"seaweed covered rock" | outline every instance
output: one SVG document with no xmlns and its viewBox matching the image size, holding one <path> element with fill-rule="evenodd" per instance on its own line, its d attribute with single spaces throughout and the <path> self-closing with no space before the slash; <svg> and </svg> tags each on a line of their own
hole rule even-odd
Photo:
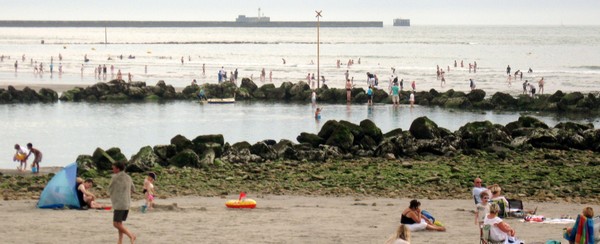
<svg viewBox="0 0 600 244">
<path fill-rule="evenodd" d="M 351 130 L 347 127 L 340 124 L 337 124 L 340 126 L 335 127 L 331 134 L 327 139 L 325 143 L 327 145 L 335 146 L 347 151 L 348 150 L 353 146 L 354 140 L 354 136 Z"/>
<path fill-rule="evenodd" d="M 511 122 L 506 125 L 505 128 L 512 137 L 515 138 L 521 136 L 529 135 L 532 130 L 536 128 L 547 129 L 549 128 L 545 123 L 534 117 L 528 116 L 521 116 L 517 121 Z"/>
<path fill-rule="evenodd" d="M 317 135 L 310 133 L 303 132 L 295 139 L 300 143 L 306 143 L 310 145 L 315 148 L 316 148 L 320 145 L 325 143 L 325 140 L 321 137 Z"/>
<path fill-rule="evenodd" d="M 458 133 L 462 140 L 463 144 L 466 148 L 470 148 L 483 149 L 491 146 L 495 144 L 507 144 L 511 142 L 512 138 L 505 132 L 501 126 L 496 126 L 489 121 L 481 121 L 477 122 L 470 122 L 459 128 Z"/>
<path fill-rule="evenodd" d="M 471 103 L 468 98 L 463 96 L 458 96 L 460 97 L 452 97 L 447 99 L 444 104 L 444 107 L 449 108 L 459 108 L 463 109 L 466 108 L 471 107 Z"/>
<path fill-rule="evenodd" d="M 92 155 L 93 165 L 94 163 L 95 168 L 102 171 L 106 170 L 110 170 L 112 169 L 112 165 L 117 161 L 111 157 L 107 152 L 100 148 L 97 148 Z"/>
<path fill-rule="evenodd" d="M 184 136 L 180 135 L 177 135 L 171 139 L 170 143 L 175 146 L 176 152 L 180 152 L 186 149 L 190 149 L 193 147 L 193 143 L 188 139 Z"/>
<path fill-rule="evenodd" d="M 154 152 L 153 148 L 150 146 L 145 146 L 140 149 L 136 154 L 132 156 L 126 166 L 126 170 L 129 172 L 145 172 L 159 165 L 160 159 Z"/>
<path fill-rule="evenodd" d="M 476 89 L 474 90 L 473 90 L 467 94 L 467 97 L 471 103 L 479 102 L 483 101 L 486 95 L 485 91 L 484 91 L 480 89 Z"/>
<path fill-rule="evenodd" d="M 214 143 L 216 143 L 220 145 L 221 146 L 223 146 L 225 142 L 224 143 L 224 138 L 222 134 L 212 134 L 210 135 L 202 135 L 198 136 L 194 139 L 191 141 L 195 144 Z"/>
<path fill-rule="evenodd" d="M 420 117 L 416 119 L 412 122 L 412 123 L 409 130 L 412 135 L 417 139 L 434 139 L 439 137 L 440 135 L 440 131 L 437 124 L 428 118 L 426 117 Z"/>
<path fill-rule="evenodd" d="M 253 93 L 258 87 L 253 81 L 248 78 L 243 78 L 241 82 L 240 88 L 242 88 L 246 89 L 249 93 Z"/>
<path fill-rule="evenodd" d="M 153 148 L 154 153 L 161 159 L 161 165 L 165 166 L 163 162 L 165 162 L 170 158 L 174 156 L 177 152 L 176 146 L 171 144 L 167 145 L 155 145 Z"/>
<path fill-rule="evenodd" d="M 253 154 L 257 155 L 266 160 L 272 160 L 276 159 L 278 155 L 276 151 L 270 146 L 263 142 L 258 142 L 256 143 L 250 147 L 250 152 Z"/>
<path fill-rule="evenodd" d="M 500 92 L 496 92 L 493 96 L 492 95 L 491 102 L 496 105 L 496 108 L 500 108 L 509 109 L 515 108 L 517 100 L 509 94 Z"/>
<path fill-rule="evenodd" d="M 375 143 L 380 143 L 383 139 L 383 134 L 380 128 L 372 121 L 368 119 L 364 120 L 360 122 L 360 127 L 364 133 L 366 135 L 373 139 Z"/>
<path fill-rule="evenodd" d="M 199 168 L 201 167 L 200 158 L 193 150 L 189 149 L 184 149 L 184 150 L 178 153 L 173 157 L 168 160 L 169 164 L 172 165 L 179 167 L 188 167 Z"/>
<path fill-rule="evenodd" d="M 59 97 L 57 92 L 51 89 L 46 88 L 42 88 L 39 92 L 40 97 L 40 101 L 45 103 L 49 103 L 58 101 L 58 97 Z"/>
</svg>

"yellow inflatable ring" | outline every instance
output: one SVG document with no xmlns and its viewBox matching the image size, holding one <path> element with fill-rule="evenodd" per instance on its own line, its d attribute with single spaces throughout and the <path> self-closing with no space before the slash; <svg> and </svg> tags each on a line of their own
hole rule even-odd
<svg viewBox="0 0 600 244">
<path fill-rule="evenodd" d="M 26 157 L 26 156 L 25 154 L 17 153 L 15 157 L 18 161 L 24 161 Z"/>
<path fill-rule="evenodd" d="M 252 199 L 245 199 L 243 200 L 230 200 L 225 203 L 225 205 L 229 208 L 255 208 L 256 206 L 256 201 Z"/>
</svg>

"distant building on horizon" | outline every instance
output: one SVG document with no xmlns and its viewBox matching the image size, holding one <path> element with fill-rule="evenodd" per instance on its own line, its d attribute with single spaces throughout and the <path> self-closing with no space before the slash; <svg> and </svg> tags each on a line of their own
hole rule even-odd
<svg viewBox="0 0 600 244">
<path fill-rule="evenodd" d="M 410 26 L 410 19 L 404 19 L 398 18 L 393 20 L 393 26 Z"/>
</svg>

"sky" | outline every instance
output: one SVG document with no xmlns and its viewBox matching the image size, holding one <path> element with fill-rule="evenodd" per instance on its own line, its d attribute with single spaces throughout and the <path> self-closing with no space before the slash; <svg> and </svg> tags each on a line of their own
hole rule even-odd
<svg viewBox="0 0 600 244">
<path fill-rule="evenodd" d="M 257 16 L 258 8 L 273 21 L 315 21 L 315 10 L 323 10 L 321 21 L 383 21 L 385 25 L 391 25 L 394 18 L 410 18 L 413 25 L 600 25 L 600 0 L 594 0 L 236 0 L 100 0 L 0 0 L 0 20 L 133 20 L 196 21 L 234 21 L 238 15 Z"/>
</svg>

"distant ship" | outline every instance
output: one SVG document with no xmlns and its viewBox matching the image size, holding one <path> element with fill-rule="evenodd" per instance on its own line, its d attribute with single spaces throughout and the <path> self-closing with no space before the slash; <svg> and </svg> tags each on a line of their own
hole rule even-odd
<svg viewBox="0 0 600 244">
<path fill-rule="evenodd" d="M 393 26 L 410 26 L 410 19 L 403 19 L 397 18 L 399 19 L 394 19 L 393 24 Z"/>
</svg>

